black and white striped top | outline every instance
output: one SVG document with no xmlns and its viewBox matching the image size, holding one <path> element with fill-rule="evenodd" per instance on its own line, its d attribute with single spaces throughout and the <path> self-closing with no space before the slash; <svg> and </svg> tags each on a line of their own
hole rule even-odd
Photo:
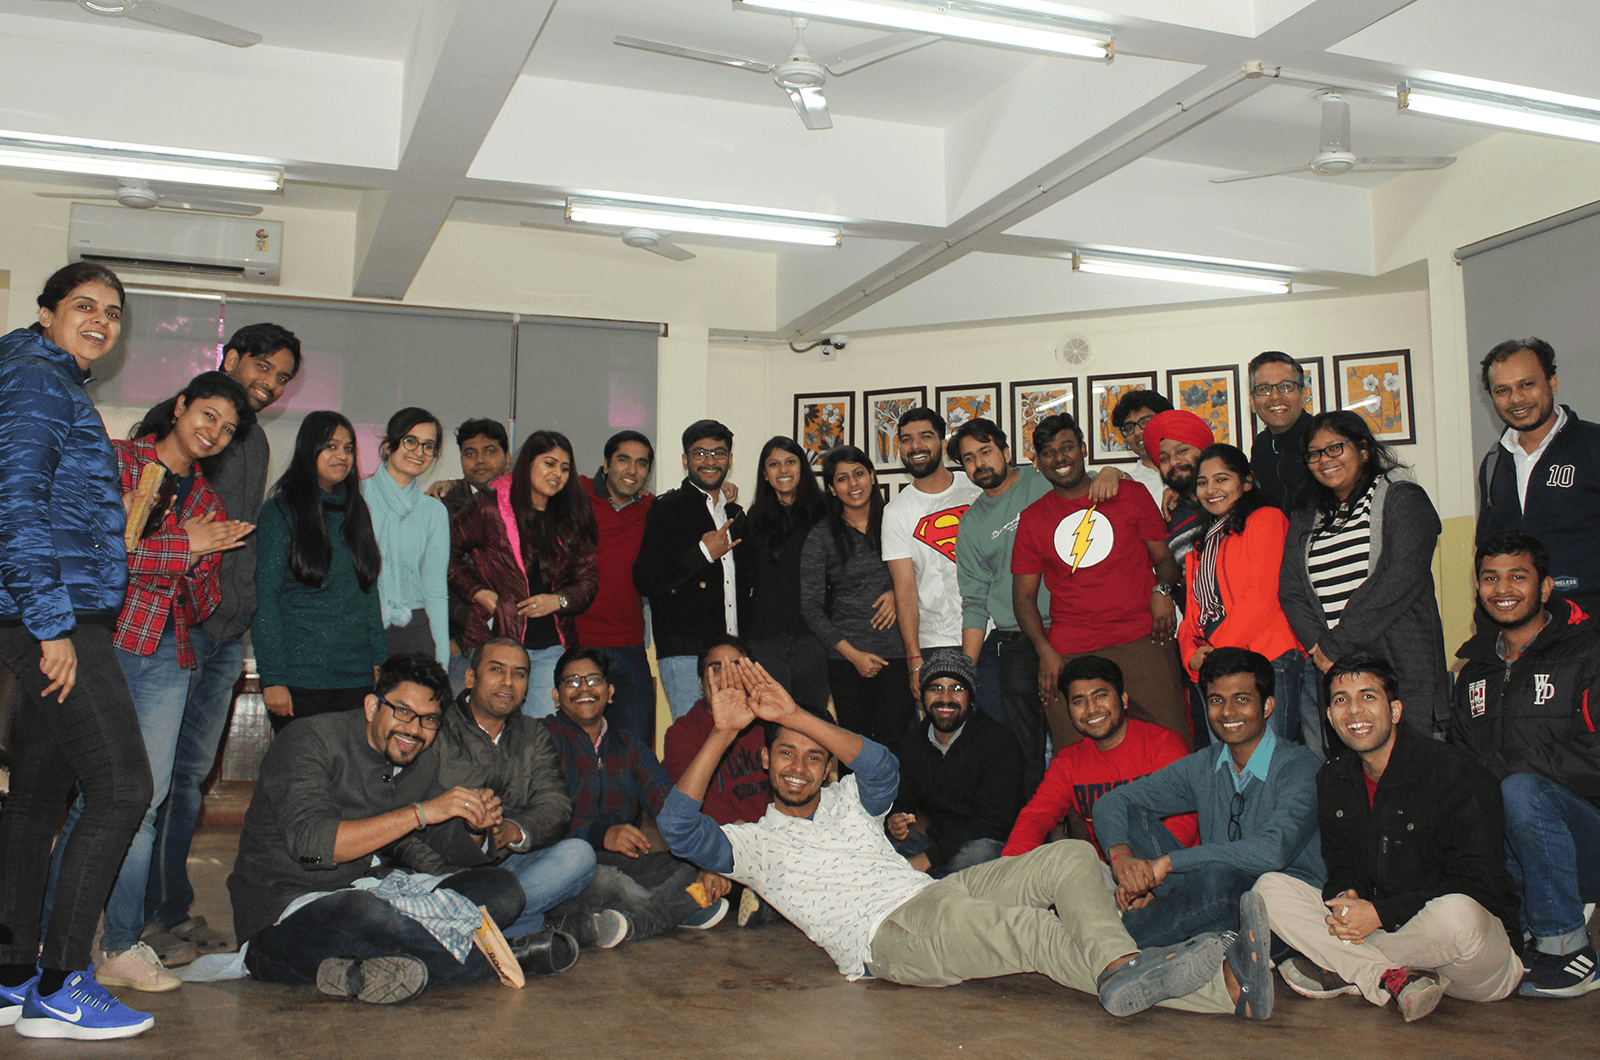
<svg viewBox="0 0 1600 1060">
<path fill-rule="evenodd" d="M 1371 551 L 1371 507 L 1373 492 L 1371 486 L 1348 512 L 1343 512 L 1331 525 L 1313 530 L 1308 555 L 1309 574 L 1330 629 L 1336 627 L 1350 597 L 1368 576 Z"/>
</svg>

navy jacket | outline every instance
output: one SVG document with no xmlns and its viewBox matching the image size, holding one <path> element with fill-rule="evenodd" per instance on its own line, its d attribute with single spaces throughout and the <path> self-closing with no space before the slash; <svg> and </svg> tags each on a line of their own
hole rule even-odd
<svg viewBox="0 0 1600 1060">
<path fill-rule="evenodd" d="M 31 330 L 21 329 L 0 338 L 0 437 L 6 456 L 0 463 L 0 622 L 19 622 L 39 641 L 62 638 L 76 628 L 78 615 L 101 615 L 113 623 L 122 603 L 128 577 L 123 535 L 125 520 L 117 462 L 102 420 L 84 388 L 89 377 L 66 352 Z"/>
<path fill-rule="evenodd" d="M 1255 437 L 1250 456 L 1251 471 L 1258 489 L 1269 504 L 1291 514 L 1299 504 L 1300 499 L 1312 480 L 1304 455 L 1311 415 L 1303 412 L 1282 434 L 1275 435 L 1265 428 Z"/>
</svg>

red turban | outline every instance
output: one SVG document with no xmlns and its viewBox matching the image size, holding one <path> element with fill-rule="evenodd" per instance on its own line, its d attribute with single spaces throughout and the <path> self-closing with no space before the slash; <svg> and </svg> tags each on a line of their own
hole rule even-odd
<svg viewBox="0 0 1600 1060">
<path fill-rule="evenodd" d="M 1170 439 L 1191 445 L 1202 450 L 1215 443 L 1212 430 L 1197 414 L 1183 410 L 1172 410 L 1157 414 L 1148 423 L 1144 431 L 1143 440 L 1147 454 L 1153 463 L 1159 463 L 1160 446 L 1162 439 Z"/>
</svg>

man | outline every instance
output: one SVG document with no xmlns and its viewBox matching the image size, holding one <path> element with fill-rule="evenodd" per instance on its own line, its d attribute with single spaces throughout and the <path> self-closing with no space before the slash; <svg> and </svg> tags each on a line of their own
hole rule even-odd
<svg viewBox="0 0 1600 1060">
<path fill-rule="evenodd" d="M 1119 399 L 1111 414 L 1112 425 L 1121 435 L 1125 444 L 1137 458 L 1137 463 L 1121 466 L 1124 473 L 1145 486 L 1159 506 L 1163 506 L 1164 485 L 1157 462 L 1157 454 L 1147 450 L 1143 433 L 1154 415 L 1173 410 L 1172 402 L 1157 392 L 1142 389 L 1128 392 Z"/>
<path fill-rule="evenodd" d="M 1305 411 L 1306 381 L 1303 368 L 1295 359 L 1280 351 L 1265 351 L 1251 360 L 1248 367 L 1251 405 L 1255 415 L 1266 425 L 1253 441 L 1250 458 L 1255 487 L 1269 504 L 1286 512 L 1292 511 L 1298 494 L 1312 482 L 1305 458 L 1306 438 L 1311 418 Z"/>
<path fill-rule="evenodd" d="M 1096 994 L 1109 1013 L 1125 1016 L 1157 1004 L 1194 1011 L 1225 1012 L 1233 1009 L 1239 987 L 1233 967 L 1246 949 L 1257 958 L 1253 979 L 1266 970 L 1265 954 L 1240 941 L 1213 934 L 1167 950 L 1137 951 L 1121 925 L 1090 846 L 1068 840 L 1021 857 L 995 860 L 937 880 L 913 868 L 893 849 L 882 827 L 899 782 L 895 762 L 887 749 L 802 710 L 758 664 L 742 659 L 725 668 L 712 688 L 713 731 L 669 799 L 657 822 L 673 851 L 755 888 L 834 960 L 841 973 L 853 980 L 872 975 L 910 986 L 950 986 L 969 979 L 1037 971 L 1068 987 Z M 728 745 L 757 718 L 766 728 L 765 757 L 775 801 L 760 822 L 721 826 L 700 812 L 700 797 Z M 835 757 L 852 770 L 850 777 L 823 787 Z"/>
<path fill-rule="evenodd" d="M 242 546 L 223 553 L 218 573 L 221 601 L 206 621 L 189 629 L 198 668 L 191 673 L 168 797 L 158 809 L 145 907 L 147 927 L 142 937 L 170 966 L 186 962 L 202 951 L 231 949 L 233 940 L 190 912 L 195 893 L 188 877 L 187 860 L 204 797 L 201 786 L 213 768 L 230 713 L 233 689 L 242 671 L 243 639 L 255 613 L 256 536 L 244 537 Z M 239 328 L 227 341 L 220 368 L 244 388 L 249 405 L 258 415 L 277 401 L 302 366 L 301 343 L 292 331 L 264 322 Z M 257 524 L 265 493 L 271 448 L 264 429 L 257 428 L 204 463 L 205 478 L 220 497 L 230 518 Z"/>
<path fill-rule="evenodd" d="M 247 811 L 229 887 L 245 969 L 262 981 L 309 985 L 333 996 L 383 1004 L 409 1000 L 429 985 L 463 985 L 494 980 L 496 972 L 469 941 L 481 905 L 502 928 L 516 920 L 524 898 L 512 872 L 486 867 L 450 875 L 433 892 L 401 871 L 378 879 L 384 868 L 374 859 L 424 827 L 437 830 L 429 845 L 411 844 L 410 854 L 421 858 L 431 848 L 452 853 L 410 864 L 427 872 L 438 871 L 440 861 L 467 862 L 482 847 L 473 833 L 501 824 L 500 800 L 490 791 L 456 787 L 439 793 L 437 759 L 428 752 L 438 731 L 449 686 L 444 670 L 431 656 L 395 655 L 384 663 L 363 712 L 341 712 L 306 718 L 277 735 L 262 762 L 257 788 Z M 513 953 L 528 971 L 552 971 L 571 966 L 577 955 L 569 940 L 547 932 L 512 942 Z"/>
<path fill-rule="evenodd" d="M 576 648 L 565 651 L 556 664 L 555 714 L 543 719 L 554 741 L 573 807 L 568 834 L 589 843 L 596 852 L 597 867 L 593 881 L 580 895 L 554 908 L 552 917 L 565 924 L 574 918 L 611 908 L 622 913 L 632 926 L 627 938 L 641 941 L 677 927 L 710 929 L 724 917 L 730 905 L 724 896 L 732 885 L 723 877 L 704 872 L 664 851 L 651 852 L 651 842 L 638 825 L 642 810 L 658 816 L 672 784 L 651 749 L 609 726 L 603 715 L 614 693 L 608 674 L 609 659 L 603 649 Z M 704 909 L 687 889 L 698 881 L 711 901 Z"/>
<path fill-rule="evenodd" d="M 1208 655 L 1199 673 L 1211 727 L 1222 748 L 1204 748 L 1164 768 L 1103 794 L 1096 805 L 1096 829 L 1109 857 L 1127 932 L 1142 945 L 1169 944 L 1201 932 L 1232 927 L 1243 897 L 1264 872 L 1283 872 L 1311 886 L 1320 886 L 1326 875 L 1316 833 L 1316 756 L 1303 747 L 1278 740 L 1266 723 L 1274 707 L 1272 664 L 1258 653 L 1238 648 L 1217 648 Z M 1189 812 L 1198 814 L 1200 845 L 1182 849 L 1158 818 Z"/>
<path fill-rule="evenodd" d="M 950 471 L 944 464 L 946 423 L 940 414 L 923 406 L 903 412 L 897 423 L 899 451 L 904 468 L 912 475 L 912 482 L 889 502 L 882 513 L 881 552 L 894 586 L 897 615 L 913 695 L 920 689 L 919 669 L 925 649 L 962 646 L 961 598 L 956 569 L 956 549 L 960 520 L 979 490 L 963 473 Z"/>
<path fill-rule="evenodd" d="M 1036 793 L 1019 813 L 1001 855 L 1014 856 L 1035 849 L 1070 811 L 1082 820 L 1090 843 L 1099 847 L 1092 820 L 1095 802 L 1110 790 L 1176 762 L 1190 752 L 1185 742 L 1173 731 L 1127 715 L 1128 703 L 1122 671 L 1114 662 L 1096 655 L 1083 655 L 1064 665 L 1058 684 L 1065 697 L 1073 726 L 1083 738 L 1058 752 Z M 1200 840 L 1196 815 L 1189 813 L 1169 816 L 1161 822 L 1182 847 L 1192 847 Z"/>
<path fill-rule="evenodd" d="M 1171 506 L 1166 512 L 1167 543 L 1180 569 L 1180 587 L 1184 558 L 1200 543 L 1203 531 L 1200 506 L 1196 496 L 1196 480 L 1200 452 L 1215 442 L 1211 429 L 1200 417 L 1186 410 L 1172 410 L 1153 417 L 1146 426 L 1142 439 L 1158 463 L 1164 485 L 1172 491 Z M 1179 598 L 1184 595 L 1181 587 L 1177 592 Z"/>
<path fill-rule="evenodd" d="M 1583 905 L 1600 901 L 1600 718 L 1600 634 L 1577 605 L 1552 595 L 1551 561 L 1540 541 L 1522 532 L 1506 530 L 1480 540 L 1476 555 L 1477 597 L 1488 623 L 1456 653 L 1467 662 L 1454 685 L 1450 740 L 1470 752 L 1500 784 L 1504 805 L 1508 867 L 1522 899 L 1522 918 L 1534 941 L 1533 961 L 1519 991 L 1526 996 L 1573 997 L 1600 988 L 1596 951 L 1589 937 Z"/>
<path fill-rule="evenodd" d="M 1337 661 L 1327 673 L 1329 721 L 1338 737 L 1353 753 L 1332 759 L 1319 771 L 1317 811 L 1327 878 L 1321 889 L 1282 873 L 1264 874 L 1254 888 L 1265 900 L 1273 932 L 1301 953 L 1279 966 L 1286 984 L 1306 997 L 1321 998 L 1358 993 L 1379 1007 L 1393 999 L 1407 1022 L 1426 1016 L 1444 995 L 1489 1002 L 1510 995 L 1524 972 L 1506 932 L 1517 930 L 1517 903 L 1505 866 L 1503 818 L 1496 781 L 1466 754 L 1398 726 L 1403 709 L 1395 670 L 1379 659 L 1352 657 Z"/>
<path fill-rule="evenodd" d="M 442 501 L 452 520 L 482 493 L 491 492 L 489 483 L 509 471 L 511 461 L 507 431 L 500 422 L 485 417 L 466 420 L 457 429 L 455 435 L 459 451 L 463 477 L 457 480 L 439 480 L 426 489 L 427 494 Z M 470 666 L 470 660 L 460 647 L 460 639 L 470 619 L 474 603 L 451 590 L 448 617 L 451 658 L 449 672 L 453 688 L 461 685 Z"/>
<path fill-rule="evenodd" d="M 921 705 L 925 723 L 908 734 L 896 752 L 902 784 L 885 825 L 895 847 L 913 866 L 937 879 L 999 857 L 1005 838 L 1023 803 L 1021 751 L 1008 729 L 974 708 L 978 679 L 974 663 L 958 649 L 938 649 L 927 654 L 922 672 Z"/>
<path fill-rule="evenodd" d="M 1133 706 L 1180 735 L 1189 731 L 1173 637 L 1177 618 L 1172 594 L 1180 572 L 1168 548 L 1161 516 L 1145 490 L 1131 489 L 1097 502 L 1091 495 L 1081 431 L 1070 414 L 1048 416 L 1035 428 L 1036 467 L 1052 485 L 1052 491 L 1022 512 L 1012 558 L 1013 605 L 1019 626 L 1027 635 L 1039 657 L 1037 692 L 1049 711 L 1063 663 L 1080 654 L 1099 654 L 1117 662 L 1128 676 L 1128 692 Z M 1075 728 L 1051 721 L 1057 748 L 1078 739 Z M 1050 625 L 1047 633 L 1037 603 L 1041 580 L 1050 591 Z"/>
<path fill-rule="evenodd" d="M 613 724 L 648 747 L 655 744 L 656 687 L 646 652 L 643 604 L 631 574 L 640 550 L 648 512 L 655 497 L 645 489 L 655 457 L 649 438 L 637 431 L 625 430 L 612 435 L 604 445 L 603 463 L 593 477 L 580 477 L 581 485 L 590 496 L 598 532 L 598 588 L 589 609 L 576 617 L 579 643 L 607 650 L 616 695 L 608 716 Z"/>
<path fill-rule="evenodd" d="M 495 862 L 515 873 L 526 898 L 521 916 L 506 932 L 515 938 L 543 929 L 546 910 L 580 893 L 592 880 L 596 862 L 592 847 L 581 839 L 566 838 L 572 805 L 548 730 L 520 712 L 530 681 L 527 649 L 510 637 L 494 637 L 479 647 L 473 667 L 466 672 L 465 689 L 445 714 L 435 750 L 441 786 L 491 790 L 500 800 L 502 821 L 491 830 L 485 859 L 460 868 Z M 569 933 L 581 948 L 610 948 L 624 939 L 629 924 L 620 913 L 609 911 L 576 917 L 554 927 Z"/>
<path fill-rule="evenodd" d="M 1481 380 L 1507 430 L 1479 467 L 1478 540 L 1499 530 L 1519 530 L 1539 538 L 1549 552 L 1554 588 L 1589 614 L 1600 614 L 1600 561 L 1593 546 L 1593 531 L 1600 519 L 1600 425 L 1578 419 L 1569 407 L 1557 404 L 1558 381 L 1554 349 L 1542 339 L 1530 338 L 1499 343 L 1481 362 Z"/>
<path fill-rule="evenodd" d="M 700 420 L 682 432 L 684 480 L 678 488 L 661 495 L 649 508 L 632 574 L 636 591 L 650 600 L 658 666 L 674 719 L 685 715 L 700 695 L 694 670 L 696 659 L 716 634 L 738 634 L 737 548 L 743 531 L 744 513 L 724 488 L 731 462 L 732 432 L 716 420 Z"/>
</svg>

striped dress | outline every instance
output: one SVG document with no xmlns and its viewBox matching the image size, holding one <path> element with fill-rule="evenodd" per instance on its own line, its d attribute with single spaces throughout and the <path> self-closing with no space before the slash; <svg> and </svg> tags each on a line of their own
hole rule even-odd
<svg viewBox="0 0 1600 1060">
<path fill-rule="evenodd" d="M 1371 507 L 1373 491 L 1370 485 L 1362 497 L 1326 526 L 1320 520 L 1311 537 L 1308 558 L 1308 570 L 1329 628 L 1336 628 L 1344 609 L 1350 598 L 1368 576 L 1371 551 Z"/>
</svg>

